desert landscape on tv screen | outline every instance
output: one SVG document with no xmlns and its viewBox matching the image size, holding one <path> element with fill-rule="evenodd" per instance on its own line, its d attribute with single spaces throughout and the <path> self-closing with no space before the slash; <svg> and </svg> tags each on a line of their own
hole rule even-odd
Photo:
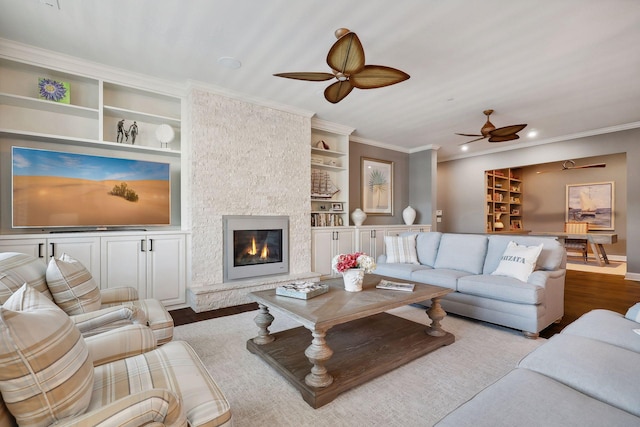
<svg viewBox="0 0 640 427">
<path fill-rule="evenodd" d="M 168 163 L 151 162 L 17 147 L 12 147 L 12 157 L 13 227 L 95 227 L 145 225 L 170 225 L 170 168 Z"/>
</svg>

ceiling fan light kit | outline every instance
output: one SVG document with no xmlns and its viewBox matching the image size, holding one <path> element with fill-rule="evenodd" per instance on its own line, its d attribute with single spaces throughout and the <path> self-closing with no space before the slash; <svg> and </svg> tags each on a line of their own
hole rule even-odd
<svg viewBox="0 0 640 427">
<path fill-rule="evenodd" d="M 370 89 L 388 86 L 401 82 L 410 78 L 408 74 L 400 70 L 386 66 L 372 65 L 365 65 L 365 56 L 363 47 L 357 35 L 346 28 L 341 28 L 335 31 L 335 35 L 338 39 L 329 50 L 326 61 L 333 73 L 319 72 L 302 72 L 280 73 L 274 74 L 274 76 L 307 81 L 323 81 L 334 79 L 338 80 L 325 89 L 324 94 L 326 100 L 332 103 L 338 103 L 348 95 L 354 88 L 363 89 Z"/>
<path fill-rule="evenodd" d="M 475 139 L 459 144 L 461 146 L 488 138 L 488 141 L 492 143 L 512 141 L 520 138 L 517 133 L 524 129 L 528 124 L 521 124 L 513 125 L 497 128 L 490 122 L 490 115 L 495 111 L 491 109 L 487 109 L 482 112 L 487 116 L 487 120 L 481 129 L 479 134 L 474 134 L 456 133 L 456 135 L 471 137 L 476 137 Z"/>
</svg>

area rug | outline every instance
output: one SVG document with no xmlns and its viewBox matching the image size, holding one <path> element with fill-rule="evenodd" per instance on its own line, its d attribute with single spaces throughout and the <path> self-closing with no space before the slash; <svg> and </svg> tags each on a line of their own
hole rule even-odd
<svg viewBox="0 0 640 427">
<path fill-rule="evenodd" d="M 317 409 L 311 408 L 288 382 L 262 360 L 246 350 L 246 341 L 257 335 L 257 328 L 253 320 L 258 311 L 253 311 L 176 327 L 173 339 L 184 340 L 192 345 L 229 401 L 235 427 L 253 426 L 332 426 L 431 426 L 455 408 L 510 371 L 520 359 L 545 341 L 541 338 L 536 340 L 527 339 L 518 331 L 450 315 L 442 321 L 443 328 L 456 336 L 455 344 L 444 347 L 338 396 L 335 400 Z M 429 322 L 424 310 L 415 306 L 408 306 L 392 310 L 392 314 L 425 324 Z M 274 332 L 299 326 L 296 322 L 275 311 L 275 320 L 270 330 Z"/>
<path fill-rule="evenodd" d="M 577 271 L 598 273 L 605 274 L 620 275 L 625 276 L 627 264 L 623 262 L 610 261 L 610 263 L 599 266 L 595 260 L 590 260 L 587 264 L 577 261 L 579 262 L 567 261 L 567 270 L 572 270 Z"/>
</svg>

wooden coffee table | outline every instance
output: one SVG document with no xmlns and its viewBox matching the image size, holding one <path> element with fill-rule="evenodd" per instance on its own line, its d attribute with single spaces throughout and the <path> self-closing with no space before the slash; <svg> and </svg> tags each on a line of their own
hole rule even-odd
<svg viewBox="0 0 640 427">
<path fill-rule="evenodd" d="M 384 277 L 368 273 L 364 278 L 363 292 L 345 292 L 342 278 L 325 281 L 329 286 L 329 292 L 307 300 L 275 295 L 274 289 L 250 293 L 251 297 L 259 303 L 259 313 L 254 319 L 259 329 L 258 336 L 247 341 L 247 349 L 262 358 L 300 391 L 305 401 L 315 409 L 330 402 L 340 393 L 354 387 L 441 347 L 455 342 L 453 334 L 441 330 L 440 322 L 446 315 L 439 302 L 440 298 L 453 291 L 447 288 L 429 285 L 416 284 L 413 292 L 376 289 L 375 285 Z M 385 313 L 387 310 L 431 299 L 431 306 L 426 312 L 432 323 L 427 326 Z M 300 322 L 304 326 L 272 334 L 268 330 L 274 319 L 269 310 L 274 309 Z M 393 281 L 402 281 L 397 279 L 387 278 Z"/>
</svg>

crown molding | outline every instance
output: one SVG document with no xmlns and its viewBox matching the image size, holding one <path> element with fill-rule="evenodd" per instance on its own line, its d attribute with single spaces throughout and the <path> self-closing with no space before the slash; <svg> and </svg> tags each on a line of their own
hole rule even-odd
<svg viewBox="0 0 640 427">
<path fill-rule="evenodd" d="M 7 59 L 14 60 L 45 68 L 52 69 L 71 74 L 78 75 L 91 79 L 104 80 L 109 82 L 116 83 L 173 96 L 183 96 L 185 92 L 185 85 L 174 81 L 168 81 L 155 77 L 80 59 L 75 57 L 0 38 L 0 56 Z"/>
<path fill-rule="evenodd" d="M 215 85 L 194 80 L 188 80 L 186 84 L 186 92 L 188 93 L 194 90 L 204 91 L 228 98 L 272 109 L 297 115 L 307 118 L 311 118 L 316 114 L 308 110 L 298 108 L 255 97 L 248 96 L 244 94 L 237 92 Z"/>
<path fill-rule="evenodd" d="M 313 117 L 311 121 L 311 125 L 313 129 L 325 131 L 339 134 L 348 136 L 352 134 L 355 130 L 355 128 L 320 119 L 317 117 Z"/>
</svg>

